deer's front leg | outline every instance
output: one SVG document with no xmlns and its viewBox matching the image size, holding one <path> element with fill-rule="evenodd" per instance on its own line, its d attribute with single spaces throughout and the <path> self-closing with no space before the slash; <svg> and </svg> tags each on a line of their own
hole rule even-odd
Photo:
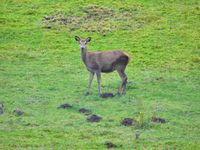
<svg viewBox="0 0 200 150">
<path fill-rule="evenodd" d="M 94 77 L 94 73 L 92 72 L 90 72 L 89 79 L 89 83 L 88 88 L 86 94 L 87 95 L 91 94 L 90 93 L 91 85 Z"/>
<path fill-rule="evenodd" d="M 98 95 L 101 96 L 101 72 L 96 72 L 97 79 L 98 85 Z"/>
</svg>

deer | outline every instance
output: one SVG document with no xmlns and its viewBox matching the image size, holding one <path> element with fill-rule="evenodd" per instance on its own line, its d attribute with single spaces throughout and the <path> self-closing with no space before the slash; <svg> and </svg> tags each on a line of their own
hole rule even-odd
<svg viewBox="0 0 200 150">
<path fill-rule="evenodd" d="M 101 96 L 101 73 L 110 73 L 114 71 L 117 71 L 122 81 L 122 84 L 119 86 L 118 90 L 118 94 L 121 95 L 125 94 L 126 92 L 126 87 L 128 78 L 125 72 L 126 67 L 129 62 L 130 58 L 128 54 L 120 50 L 105 51 L 89 52 L 88 53 L 86 45 L 91 41 L 91 37 L 85 38 L 87 39 L 82 39 L 78 36 L 75 36 L 75 39 L 78 43 L 80 47 L 81 56 L 82 60 L 86 67 L 86 68 L 89 72 L 89 84 L 87 90 L 86 95 L 89 95 L 90 93 L 91 85 L 95 74 L 96 74 L 98 85 L 98 96 L 102 97 Z"/>
</svg>

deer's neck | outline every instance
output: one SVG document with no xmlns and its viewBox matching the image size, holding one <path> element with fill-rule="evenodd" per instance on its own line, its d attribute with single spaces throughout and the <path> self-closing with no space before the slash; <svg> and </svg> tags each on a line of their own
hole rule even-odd
<svg viewBox="0 0 200 150">
<path fill-rule="evenodd" d="M 82 60 L 86 66 L 87 57 L 88 53 L 87 51 L 87 48 L 81 48 L 81 56 Z"/>
</svg>

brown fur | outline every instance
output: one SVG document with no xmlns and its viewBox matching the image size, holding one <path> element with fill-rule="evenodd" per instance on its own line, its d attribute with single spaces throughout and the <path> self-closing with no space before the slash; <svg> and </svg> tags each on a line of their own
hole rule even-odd
<svg viewBox="0 0 200 150">
<path fill-rule="evenodd" d="M 90 70 L 95 70 L 93 71 L 100 70 L 102 72 L 107 73 L 112 72 L 117 69 L 117 66 L 121 65 L 126 66 L 128 64 L 129 60 L 129 56 L 121 51 L 105 51 L 103 52 L 89 52 L 87 58 L 88 58 L 86 63 L 86 67 Z"/>
</svg>

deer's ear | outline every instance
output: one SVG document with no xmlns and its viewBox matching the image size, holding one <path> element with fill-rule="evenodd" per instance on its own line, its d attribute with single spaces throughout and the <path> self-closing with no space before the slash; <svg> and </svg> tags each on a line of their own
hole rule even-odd
<svg viewBox="0 0 200 150">
<path fill-rule="evenodd" d="M 75 35 L 75 40 L 78 41 L 80 41 L 80 37 L 76 36 Z"/>
<path fill-rule="evenodd" d="M 91 37 L 88 37 L 86 40 L 87 43 L 91 41 Z"/>
</svg>

